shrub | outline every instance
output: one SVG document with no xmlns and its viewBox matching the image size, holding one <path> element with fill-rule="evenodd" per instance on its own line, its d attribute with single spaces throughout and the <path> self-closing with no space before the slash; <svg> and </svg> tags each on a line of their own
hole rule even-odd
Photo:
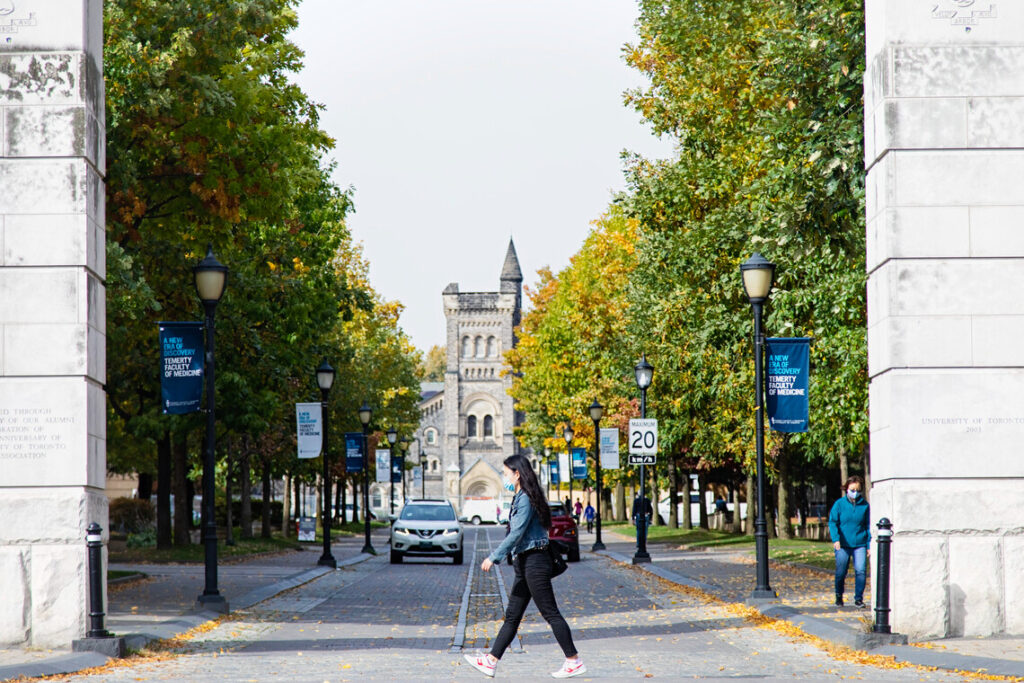
<svg viewBox="0 0 1024 683">
<path fill-rule="evenodd" d="M 155 527 L 147 527 L 135 533 L 128 533 L 126 544 L 127 548 L 151 548 L 156 547 L 157 536 Z"/>
<path fill-rule="evenodd" d="M 109 507 L 109 523 L 112 531 L 117 531 L 129 533 L 137 533 L 155 524 L 155 510 L 150 501 L 141 499 L 120 497 L 111 501 Z"/>
</svg>

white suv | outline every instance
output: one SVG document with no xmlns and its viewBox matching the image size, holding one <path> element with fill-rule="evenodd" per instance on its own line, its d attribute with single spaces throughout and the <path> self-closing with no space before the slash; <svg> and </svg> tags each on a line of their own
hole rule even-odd
<svg viewBox="0 0 1024 683">
<path fill-rule="evenodd" d="M 391 541 L 390 560 L 392 564 L 401 563 L 404 556 L 445 556 L 453 558 L 454 564 L 461 565 L 463 561 L 463 531 L 452 505 L 446 500 L 414 500 L 406 503 L 401 512 L 393 521 L 390 536 Z"/>
</svg>

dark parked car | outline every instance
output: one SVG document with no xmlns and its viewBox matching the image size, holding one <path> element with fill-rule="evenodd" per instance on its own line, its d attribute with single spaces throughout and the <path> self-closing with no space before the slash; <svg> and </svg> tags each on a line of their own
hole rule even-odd
<svg viewBox="0 0 1024 683">
<path fill-rule="evenodd" d="M 577 524 L 563 503 L 558 501 L 549 501 L 552 525 L 549 531 L 549 537 L 557 550 L 565 554 L 569 562 L 579 562 L 580 556 L 578 529 Z"/>
</svg>

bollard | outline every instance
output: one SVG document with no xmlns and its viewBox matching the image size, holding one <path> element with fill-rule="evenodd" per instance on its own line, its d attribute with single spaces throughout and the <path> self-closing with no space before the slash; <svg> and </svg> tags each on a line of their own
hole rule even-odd
<svg viewBox="0 0 1024 683">
<path fill-rule="evenodd" d="M 72 642 L 72 650 L 76 652 L 92 651 L 101 653 L 109 657 L 124 657 L 126 650 L 125 638 L 113 635 L 105 627 L 105 613 L 103 609 L 103 599 L 105 576 L 102 558 L 102 528 L 95 522 L 89 524 L 86 531 L 89 590 L 89 626 L 85 639 L 77 639 Z"/>
<path fill-rule="evenodd" d="M 877 555 L 875 620 L 871 630 L 875 633 L 891 634 L 891 628 L 889 621 L 890 610 L 889 605 L 890 562 L 892 537 L 893 533 L 891 521 L 887 518 L 882 518 L 878 523 Z"/>
<path fill-rule="evenodd" d="M 104 624 L 105 616 L 103 609 L 103 577 L 102 554 L 102 528 L 94 522 L 87 527 L 88 567 L 89 578 L 90 610 L 89 615 L 90 627 L 87 633 L 87 638 L 106 638 L 112 635 L 106 629 Z"/>
</svg>

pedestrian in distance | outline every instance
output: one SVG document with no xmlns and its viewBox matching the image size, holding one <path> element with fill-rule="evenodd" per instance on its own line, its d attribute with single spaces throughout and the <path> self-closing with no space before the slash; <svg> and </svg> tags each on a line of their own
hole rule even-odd
<svg viewBox="0 0 1024 683">
<path fill-rule="evenodd" d="M 834 503 L 830 511 L 829 522 L 830 536 L 833 541 L 836 562 L 835 577 L 835 605 L 840 606 L 844 605 L 844 596 L 845 581 L 850 560 L 853 560 L 855 580 L 855 605 L 859 608 L 866 608 L 863 598 L 866 582 L 867 559 L 870 555 L 870 510 L 869 505 L 863 495 L 863 479 L 855 475 L 848 478 L 844 487 L 845 495 Z"/>
<path fill-rule="evenodd" d="M 577 498 L 573 508 L 573 515 L 575 520 L 578 526 L 581 517 L 583 507 L 581 502 L 579 498 Z"/>
<path fill-rule="evenodd" d="M 642 503 L 640 499 L 639 493 L 637 493 L 634 498 L 632 509 L 632 520 L 635 527 L 638 523 L 641 512 L 645 515 L 645 523 L 649 528 L 653 513 L 653 508 L 650 499 L 645 495 Z"/>
<path fill-rule="evenodd" d="M 499 660 L 516 635 L 526 608 L 532 598 L 543 617 L 548 623 L 565 657 L 561 668 L 551 674 L 554 678 L 568 678 L 584 674 L 586 669 L 573 642 L 570 628 L 558 609 L 551 582 L 553 565 L 549 547 L 548 530 L 551 526 L 551 512 L 544 493 L 528 460 L 519 454 L 505 458 L 503 465 L 503 485 L 506 491 L 514 492 L 510 513 L 509 533 L 498 547 L 481 564 L 481 571 L 488 572 L 506 556 L 514 568 L 515 578 L 508 597 L 508 604 L 503 623 L 488 653 L 464 656 L 467 662 L 486 676 L 493 677 Z"/>
<path fill-rule="evenodd" d="M 593 532 L 593 528 L 595 516 L 595 510 L 592 504 L 588 500 L 588 503 L 585 509 L 583 514 L 586 521 L 588 534 Z"/>
</svg>

